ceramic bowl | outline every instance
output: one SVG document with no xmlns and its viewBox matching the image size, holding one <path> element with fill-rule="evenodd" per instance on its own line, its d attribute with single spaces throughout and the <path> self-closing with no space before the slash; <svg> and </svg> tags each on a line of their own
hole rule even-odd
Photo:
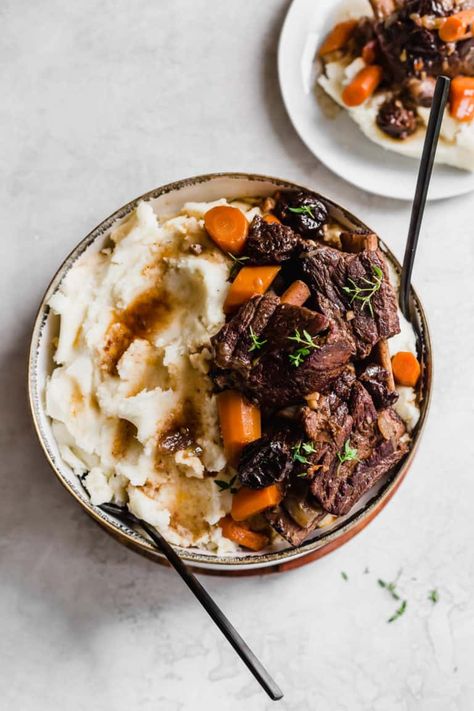
<svg viewBox="0 0 474 711">
<path fill-rule="evenodd" d="M 32 334 L 28 378 L 30 405 L 36 431 L 47 458 L 58 479 L 89 515 L 122 543 L 160 562 L 164 562 L 163 556 L 138 532 L 131 529 L 92 504 L 78 479 L 68 465 L 62 460 L 53 435 L 50 421 L 45 411 L 44 392 L 47 379 L 53 368 L 54 339 L 58 332 L 59 321 L 47 304 L 72 266 L 85 252 L 97 252 L 104 246 L 114 222 L 127 216 L 141 199 L 150 202 L 159 217 L 178 211 L 186 201 L 211 201 L 221 197 L 268 196 L 278 189 L 293 188 L 307 189 L 284 180 L 258 175 L 227 173 L 221 173 L 190 178 L 160 187 L 126 204 L 102 222 L 78 244 L 56 272 L 41 302 Z M 244 553 L 231 557 L 221 557 L 195 549 L 178 548 L 179 553 L 192 567 L 210 572 L 236 575 L 286 570 L 318 558 L 343 544 L 366 526 L 382 509 L 394 494 L 409 469 L 417 448 L 423 428 L 429 403 L 431 386 L 431 346 L 426 318 L 416 293 L 412 291 L 414 308 L 413 325 L 418 336 L 419 354 L 422 364 L 421 401 L 421 416 L 414 432 L 411 451 L 398 467 L 388 475 L 356 505 L 349 514 L 336 520 L 331 526 L 319 530 L 307 541 L 295 548 L 283 542 L 276 547 L 259 553 Z M 324 197 L 331 216 L 350 230 L 367 231 L 368 227 L 342 207 Z M 381 239 L 380 245 L 398 272 L 401 267 Z"/>
</svg>

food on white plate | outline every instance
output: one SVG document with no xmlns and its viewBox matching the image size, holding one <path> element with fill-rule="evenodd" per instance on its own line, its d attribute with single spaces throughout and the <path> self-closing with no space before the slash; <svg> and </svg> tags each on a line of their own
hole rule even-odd
<svg viewBox="0 0 474 711">
<path fill-rule="evenodd" d="M 474 2 L 469 0 L 364 0 L 347 0 L 341 8 L 341 16 L 317 51 L 323 67 L 317 82 L 331 98 L 344 108 L 368 138 L 383 147 L 407 156 L 420 157 L 437 75 L 443 74 L 452 78 L 449 103 L 444 116 L 436 157 L 436 161 L 470 171 L 474 171 Z"/>
<path fill-rule="evenodd" d="M 128 505 L 132 512 L 155 526 L 171 543 L 224 555 L 242 550 L 259 551 L 284 539 L 293 545 L 352 510 L 359 500 L 407 454 L 417 420 L 420 371 L 413 328 L 398 312 L 396 296 L 397 280 L 373 234 L 350 233 L 329 217 L 325 201 L 315 193 L 284 191 L 270 198 L 184 204 L 179 213 L 158 219 L 150 203 L 140 202 L 132 214 L 113 227 L 108 245 L 98 253 L 86 253 L 70 268 L 48 305 L 60 319 L 53 369 L 46 386 L 46 406 L 62 458 L 75 471 L 94 505 L 110 501 Z"/>
</svg>

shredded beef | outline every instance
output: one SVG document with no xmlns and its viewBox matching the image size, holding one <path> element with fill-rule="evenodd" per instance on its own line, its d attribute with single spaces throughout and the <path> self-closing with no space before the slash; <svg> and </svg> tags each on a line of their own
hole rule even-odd
<svg viewBox="0 0 474 711">
<path fill-rule="evenodd" d="M 383 408 L 394 404 L 398 399 L 398 393 L 394 390 L 390 389 L 389 373 L 381 365 L 371 364 L 366 367 L 359 377 L 361 381 L 371 396 L 377 408 Z"/>
</svg>

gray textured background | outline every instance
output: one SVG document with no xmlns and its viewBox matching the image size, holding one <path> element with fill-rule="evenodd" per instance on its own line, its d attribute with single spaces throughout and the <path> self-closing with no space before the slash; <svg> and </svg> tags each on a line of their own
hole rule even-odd
<svg viewBox="0 0 474 711">
<path fill-rule="evenodd" d="M 91 228 L 127 200 L 165 182 L 198 173 L 225 170 L 257 171 L 301 181 L 342 202 L 382 234 L 400 257 L 409 217 L 407 204 L 368 196 L 336 178 L 310 155 L 294 133 L 281 102 L 276 75 L 276 40 L 288 5 L 287 0 L 136 0 L 84 0 L 80 2 L 3 0 L 0 6 L 0 195 L 2 337 L 0 341 L 1 423 L 0 572 L 0 707 L 24 711 L 93 710 L 269 709 L 271 705 L 173 573 L 140 558 L 100 532 L 59 485 L 45 463 L 30 424 L 25 395 L 26 353 L 34 312 L 50 277 L 66 254 Z M 282 576 L 232 580 L 205 577 L 204 582 L 283 687 L 287 695 L 278 708 L 302 711 L 470 711 L 474 706 L 473 680 L 473 429 L 472 410 L 474 219 L 472 195 L 429 206 L 415 278 L 430 318 L 435 350 L 435 389 L 432 410 L 420 452 L 403 487 L 380 517 L 347 546 L 311 566 Z M 409 603 L 405 616 L 392 625 L 385 624 L 396 605 L 376 583 L 377 577 L 391 579 L 402 568 L 400 586 Z M 435 606 L 426 599 L 429 589 L 438 587 L 441 601 Z"/>
</svg>

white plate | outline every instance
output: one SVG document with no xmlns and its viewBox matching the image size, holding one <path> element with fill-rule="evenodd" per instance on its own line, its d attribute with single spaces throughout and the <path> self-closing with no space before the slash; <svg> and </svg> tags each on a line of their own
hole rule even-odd
<svg viewBox="0 0 474 711">
<path fill-rule="evenodd" d="M 340 111 L 333 119 L 323 113 L 314 93 L 317 65 L 314 61 L 316 50 L 338 16 L 339 2 L 332 0 L 293 0 L 284 23 L 280 38 L 278 56 L 278 70 L 281 89 L 287 111 L 298 134 L 315 156 L 334 172 L 360 188 L 376 194 L 398 199 L 411 200 L 414 194 L 418 164 L 417 160 L 389 152 L 369 141 L 344 111 Z M 442 165 L 435 165 L 428 198 L 434 200 L 459 195 L 474 190 L 474 173 Z"/>
</svg>

